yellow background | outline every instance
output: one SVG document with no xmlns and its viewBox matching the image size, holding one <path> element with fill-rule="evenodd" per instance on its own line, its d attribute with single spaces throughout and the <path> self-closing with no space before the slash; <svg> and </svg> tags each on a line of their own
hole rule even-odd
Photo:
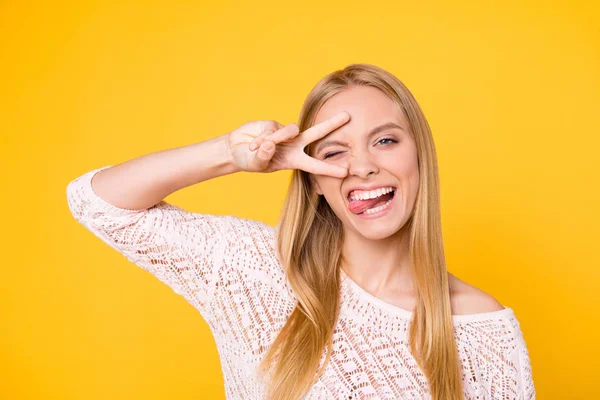
<svg viewBox="0 0 600 400">
<path fill-rule="evenodd" d="M 379 65 L 398 76 L 416 96 L 432 126 L 440 164 L 444 232 L 449 268 L 458 277 L 490 293 L 517 313 L 531 355 L 534 382 L 540 399 L 589 399 L 598 397 L 600 302 L 598 153 L 599 149 L 600 38 L 597 7 L 583 1 L 407 2 L 317 1 L 295 3 L 226 1 L 210 4 L 190 1 L 0 2 L 0 128 L 2 144 L 2 276 L 0 280 L 0 399 L 224 399 L 223 379 L 214 340 L 202 317 L 183 298 L 100 241 L 70 216 L 65 191 L 69 181 L 90 170 L 155 151 L 189 144 L 223 134 L 252 119 L 274 119 L 284 123 L 296 122 L 305 95 L 323 75 L 357 61 Z M 235 215 L 275 224 L 288 185 L 289 170 L 270 174 L 234 174 L 176 192 L 166 199 L 191 211 Z"/>
</svg>

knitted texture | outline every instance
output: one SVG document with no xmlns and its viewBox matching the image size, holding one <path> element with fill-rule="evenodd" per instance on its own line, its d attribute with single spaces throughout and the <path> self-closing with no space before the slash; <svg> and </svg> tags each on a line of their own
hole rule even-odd
<svg viewBox="0 0 600 400">
<path fill-rule="evenodd" d="M 227 399 L 264 400 L 265 389 L 254 370 L 295 307 L 296 300 L 276 254 L 276 229 L 262 222 L 237 217 L 193 213 L 163 201 L 145 210 L 128 210 L 116 207 L 95 194 L 90 181 L 97 171 L 110 167 L 106 166 L 88 172 L 71 181 L 67 187 L 68 206 L 74 218 L 100 239 L 123 255 L 130 261 L 153 275 L 196 308 L 210 327 L 219 352 Z M 341 270 L 341 312 L 334 334 L 331 358 L 326 370 L 303 399 L 431 399 L 426 380 L 408 348 L 408 332 L 412 312 L 392 305 L 368 293 Z M 512 309 L 506 307 L 500 311 L 463 315 L 453 315 L 454 331 L 462 367 L 463 385 L 466 399 L 536 399 L 529 354 L 517 319 Z"/>
</svg>

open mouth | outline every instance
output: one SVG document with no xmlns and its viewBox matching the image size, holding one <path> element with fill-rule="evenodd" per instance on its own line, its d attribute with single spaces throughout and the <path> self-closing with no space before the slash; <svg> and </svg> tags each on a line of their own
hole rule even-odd
<svg viewBox="0 0 600 400">
<path fill-rule="evenodd" d="M 378 196 L 372 198 L 366 199 L 351 199 L 350 194 L 348 197 L 348 209 L 355 214 L 359 215 L 364 214 L 373 214 L 386 208 L 391 202 L 395 195 L 397 188 L 391 187 L 391 191 L 386 191 Z"/>
</svg>

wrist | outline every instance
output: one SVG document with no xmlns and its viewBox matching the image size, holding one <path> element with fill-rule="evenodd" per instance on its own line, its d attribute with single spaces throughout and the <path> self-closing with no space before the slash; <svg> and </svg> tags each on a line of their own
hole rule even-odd
<svg viewBox="0 0 600 400">
<path fill-rule="evenodd" d="M 220 167 L 224 172 L 224 174 L 229 174 L 242 171 L 242 169 L 236 164 L 230 141 L 230 133 L 227 133 L 216 138 L 218 144 L 219 150 L 219 154 L 223 155 L 223 161 Z"/>
</svg>

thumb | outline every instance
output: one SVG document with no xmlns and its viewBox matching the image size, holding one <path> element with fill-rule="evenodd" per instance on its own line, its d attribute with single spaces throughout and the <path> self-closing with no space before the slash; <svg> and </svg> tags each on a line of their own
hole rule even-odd
<svg viewBox="0 0 600 400">
<path fill-rule="evenodd" d="M 261 144 L 255 156 L 255 164 L 258 169 L 262 171 L 268 167 L 269 163 L 275 152 L 276 146 L 274 142 L 269 139 L 265 139 Z"/>
</svg>

